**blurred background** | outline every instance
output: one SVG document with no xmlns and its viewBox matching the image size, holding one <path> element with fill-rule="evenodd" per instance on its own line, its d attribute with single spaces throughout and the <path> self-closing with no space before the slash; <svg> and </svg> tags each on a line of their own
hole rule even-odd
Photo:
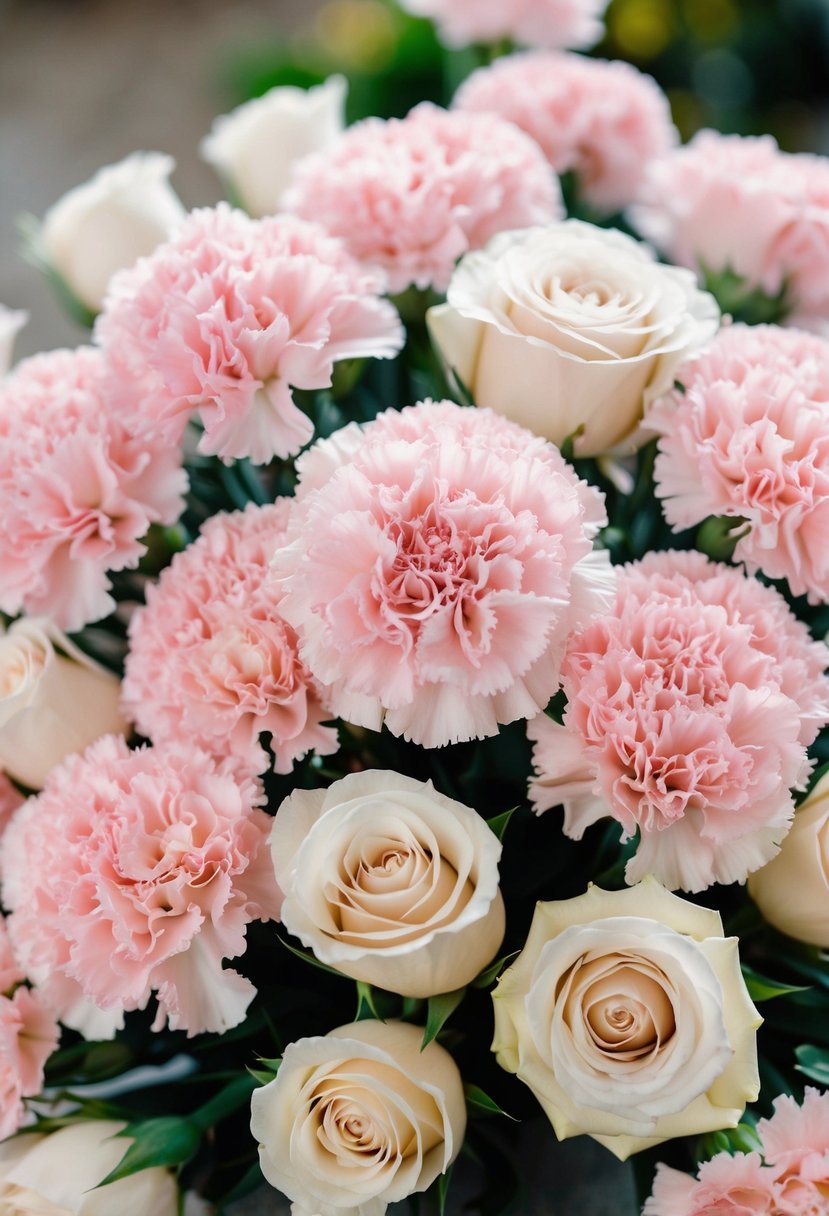
<svg viewBox="0 0 829 1216">
<path fill-rule="evenodd" d="M 19 354 L 76 341 L 79 337 L 35 272 L 18 257 L 17 218 L 24 211 L 38 216 L 67 189 L 86 180 L 98 168 L 140 148 L 171 152 L 179 164 L 173 183 L 187 205 L 214 202 L 219 194 L 218 182 L 198 157 L 198 142 L 216 115 L 278 83 L 312 84 L 337 69 L 351 76 L 350 119 L 369 113 L 402 113 L 424 96 L 445 101 L 471 66 L 470 51 L 442 54 L 428 23 L 407 18 L 384 0 L 0 0 L 0 302 L 29 309 L 33 319 L 18 343 Z M 702 125 L 744 133 L 771 131 L 788 150 L 829 151 L 829 0 L 612 0 L 607 13 L 607 35 L 595 54 L 628 59 L 654 75 L 670 96 L 677 124 L 686 138 Z"/>
</svg>

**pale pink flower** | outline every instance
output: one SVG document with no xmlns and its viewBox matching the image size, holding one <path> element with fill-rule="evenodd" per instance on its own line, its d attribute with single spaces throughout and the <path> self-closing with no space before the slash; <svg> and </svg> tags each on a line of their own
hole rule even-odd
<svg viewBox="0 0 829 1216">
<path fill-rule="evenodd" d="M 529 792 L 537 813 L 562 803 L 565 810 L 564 832 L 578 840 L 589 825 L 609 815 L 621 823 L 625 840 L 639 833 L 639 845 L 625 872 L 630 884 L 651 872 L 669 888 L 699 891 L 716 882 L 742 881 L 776 854 L 794 813 L 791 787 L 802 788 L 810 768 L 805 748 L 829 719 L 829 681 L 824 675 L 829 649 L 811 640 L 778 593 L 728 567 L 711 563 L 700 553 L 655 553 L 620 570 L 615 611 L 569 639 L 561 674 L 568 703 L 562 725 L 542 715 L 528 725 L 536 773 Z"/>
<path fill-rule="evenodd" d="M 816 155 L 782 153 L 772 136 L 744 137 L 707 130 L 698 133 L 689 144 L 651 162 L 631 218 L 638 229 L 675 263 L 718 272 L 729 269 L 773 297 L 786 286 L 794 322 L 813 328 L 829 320 L 829 160 Z"/>
<path fill-rule="evenodd" d="M 275 504 L 215 516 L 206 523 L 199 538 L 176 557 L 147 592 L 147 606 L 132 616 L 122 704 L 142 734 L 155 741 L 192 742 L 217 758 L 236 757 L 249 772 L 259 773 L 269 766 L 259 735 L 270 731 L 275 770 L 287 774 L 296 760 L 314 748 L 323 755 L 337 749 L 337 731 L 320 725 L 330 717 L 318 686 L 298 657 L 296 633 L 280 616 L 272 588 L 263 587 L 272 555 L 283 542 L 290 501 L 284 499 Z"/>
<path fill-rule="evenodd" d="M 292 543 L 274 555 L 275 583 L 283 596 L 278 609 L 298 630 L 301 658 L 327 689 L 332 711 L 348 721 L 378 730 L 384 721 L 392 733 L 429 747 L 496 734 L 499 724 L 535 715 L 558 689 L 560 660 L 567 633 L 606 608 L 614 585 L 606 554 L 593 551 L 593 538 L 604 520 L 602 497 L 575 476 L 558 452 L 513 423 L 484 411 L 428 401 L 400 412 L 390 410 L 362 428 L 353 427 L 314 448 L 299 462 L 300 482 L 291 522 Z"/>
<path fill-rule="evenodd" d="M 177 448 L 137 438 L 116 385 L 104 386 L 102 353 L 87 347 L 72 351 L 54 351 L 23 361 L 0 385 L 0 609 L 9 614 L 47 615 L 69 632 L 106 615 L 114 608 L 108 573 L 136 566 L 146 547 L 140 541 L 152 523 L 172 523 L 180 513 L 187 483 Z"/>
<path fill-rule="evenodd" d="M 224 204 L 192 213 L 169 242 L 113 278 L 95 333 L 104 347 L 113 381 L 132 384 L 136 421 L 146 433 L 178 442 L 190 417 L 196 414 L 203 427 L 198 449 L 226 460 L 248 457 L 257 464 L 295 454 L 313 436 L 312 422 L 294 402 L 292 389 L 311 390 L 330 386 L 335 362 L 360 357 L 393 357 L 403 344 L 404 334 L 395 308 L 380 296 L 385 287 L 383 276 L 359 266 L 338 242 L 318 227 L 285 215 L 254 220 Z"/>
<path fill-rule="evenodd" d="M 110 1037 L 122 1023 L 124 1011 L 145 1007 L 154 993 L 158 1000 L 157 1029 L 168 1020 L 172 1029 L 221 1032 L 241 1022 L 256 991 L 250 982 L 221 963 L 244 953 L 246 925 L 253 919 L 278 919 L 282 898 L 275 884 L 268 848 L 269 819 L 257 806 L 264 796 L 256 779 L 239 778 L 192 745 L 172 744 L 129 751 L 123 739 L 108 735 L 52 771 L 42 792 L 28 801 L 6 831 L 2 858 L 4 903 L 10 910 L 9 933 L 24 969 L 63 1022 L 91 1037 Z"/>
<path fill-rule="evenodd" d="M 5 918 L 0 914 L 0 994 L 10 996 L 16 986 L 26 978 L 16 958 L 8 932 Z"/>
<path fill-rule="evenodd" d="M 774 1113 L 770 1118 L 760 1120 L 757 1130 L 763 1144 L 765 1161 L 774 1167 L 779 1181 L 795 1177 L 824 1188 L 823 1194 L 829 1201 L 829 1092 L 807 1086 L 802 1105 L 789 1096 L 779 1096 L 774 1103 Z"/>
<path fill-rule="evenodd" d="M 495 233 L 549 222 L 563 215 L 559 186 L 539 147 L 528 136 L 496 115 L 451 112 L 424 102 L 402 119 L 369 118 L 347 129 L 333 146 L 298 161 L 282 203 L 288 210 L 320 223 L 345 241 L 351 253 L 363 263 L 385 269 L 391 291 L 400 292 L 410 285 L 445 290 L 457 259 L 468 250 L 482 248 Z"/>
<path fill-rule="evenodd" d="M 661 1164 L 657 1168 L 652 1192 L 643 1209 L 643 1216 L 780 1216 L 773 1205 L 772 1180 L 769 1171 L 765 1169 L 758 1153 L 729 1155 L 723 1151 L 700 1167 L 698 1180 L 686 1174 Z"/>
<path fill-rule="evenodd" d="M 675 375 L 682 386 L 657 403 L 647 417 L 647 427 L 660 435 L 655 471 L 656 493 L 662 499 L 665 518 L 679 532 L 715 514 L 745 521 L 745 527 L 735 524 L 738 539 L 733 556 L 753 573 L 760 570 L 772 579 L 786 579 L 794 595 L 807 594 L 812 604 L 829 600 L 829 340 L 774 326 L 734 326 L 721 330 L 707 353 L 678 367 Z"/>
<path fill-rule="evenodd" d="M 679 141 L 667 98 L 654 80 L 626 62 L 597 60 L 567 53 L 531 52 L 501 58 L 471 74 L 456 93 L 453 105 L 463 111 L 494 112 L 522 129 L 537 142 L 557 174 L 575 173 L 580 198 L 604 215 L 618 212 L 635 200 L 649 161 L 668 152 Z"/>
<path fill-rule="evenodd" d="M 461 46 L 471 43 L 491 43 L 507 39 L 526 44 L 550 47 L 582 48 L 593 45 L 602 36 L 602 19 L 608 0 L 486 0 L 401 0 L 402 7 L 416 15 L 430 17 L 436 22 L 441 36 L 448 45 Z"/>
<path fill-rule="evenodd" d="M 26 1113 L 22 1098 L 38 1095 L 42 1088 L 45 1062 L 58 1046 L 59 1029 L 54 1017 L 38 992 L 21 985 L 9 996 L 0 996 L 0 1140 L 12 1134 L 23 1124 Z"/>
</svg>

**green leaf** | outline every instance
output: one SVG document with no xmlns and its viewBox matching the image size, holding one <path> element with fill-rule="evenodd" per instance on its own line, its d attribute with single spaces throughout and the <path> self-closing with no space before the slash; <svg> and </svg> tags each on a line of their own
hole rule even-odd
<svg viewBox="0 0 829 1216">
<path fill-rule="evenodd" d="M 430 997 L 428 1001 L 427 1014 L 427 1021 L 421 1046 L 421 1050 L 425 1049 L 435 1038 L 451 1015 L 461 1002 L 466 992 L 466 987 L 460 989 Z"/>
<path fill-rule="evenodd" d="M 277 934 L 277 938 L 286 949 L 290 951 L 293 955 L 318 969 L 342 979 L 345 978 L 342 973 L 331 967 L 321 962 L 312 954 L 308 953 L 293 946 Z"/>
<path fill-rule="evenodd" d="M 495 834 L 499 841 L 502 841 L 509 823 L 514 813 L 519 809 L 516 805 L 505 812 L 486 821 L 489 828 Z"/>
<path fill-rule="evenodd" d="M 794 1050 L 798 1061 L 796 1068 L 800 1072 L 824 1086 L 829 1086 L 829 1051 L 810 1045 L 801 1045 Z"/>
<path fill-rule="evenodd" d="M 99 1187 L 129 1176 L 143 1169 L 159 1166 L 166 1167 L 181 1165 L 190 1160 L 197 1152 L 201 1142 L 201 1130 L 195 1122 L 178 1116 L 164 1116 L 127 1125 L 115 1138 L 130 1138 L 134 1141 L 127 1149 L 119 1164 L 99 1183 Z"/>
<path fill-rule="evenodd" d="M 453 1171 L 453 1166 L 450 1165 L 446 1172 L 440 1175 L 437 1181 L 438 1209 L 439 1216 L 444 1216 L 446 1207 L 447 1198 Z"/>
<path fill-rule="evenodd" d="M 572 462 L 574 458 L 574 448 L 576 440 L 581 437 L 585 430 L 585 425 L 582 423 L 570 434 L 566 437 L 560 447 L 561 454 L 567 462 Z"/>
<path fill-rule="evenodd" d="M 479 1087 L 470 1083 L 464 1083 L 464 1090 L 467 1106 L 487 1114 L 494 1114 L 503 1116 L 513 1121 L 519 1121 L 502 1109 L 496 1102 Z"/>
<path fill-rule="evenodd" d="M 240 1074 L 228 1085 L 190 1116 L 190 1120 L 200 1131 L 205 1131 L 248 1103 L 255 1088 L 251 1077 L 245 1074 Z"/>
<path fill-rule="evenodd" d="M 750 967 L 744 964 L 741 969 L 749 994 L 754 1002 L 764 1002 L 784 995 L 809 991 L 809 987 L 790 985 L 769 978 L 757 972 Z"/>
<path fill-rule="evenodd" d="M 358 1002 L 355 1021 L 372 1019 L 381 1021 L 385 1020 L 378 1010 L 373 989 L 371 985 L 362 981 L 356 981 Z"/>
<path fill-rule="evenodd" d="M 258 1070 L 248 1066 L 247 1071 L 252 1078 L 257 1081 L 258 1084 L 263 1086 L 269 1084 L 275 1078 L 276 1074 L 272 1072 L 264 1070 Z"/>
<path fill-rule="evenodd" d="M 502 971 L 510 961 L 518 955 L 521 951 L 515 951 L 499 958 L 491 964 L 474 979 L 471 986 L 477 989 L 484 989 L 489 987 L 500 975 Z"/>
</svg>

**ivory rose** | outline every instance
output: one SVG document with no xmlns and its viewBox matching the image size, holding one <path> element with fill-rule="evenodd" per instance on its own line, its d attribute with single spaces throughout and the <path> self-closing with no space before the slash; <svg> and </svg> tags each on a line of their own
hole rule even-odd
<svg viewBox="0 0 829 1216">
<path fill-rule="evenodd" d="M 4 375 L 8 370 L 11 364 L 14 341 L 18 332 L 25 324 L 29 315 L 23 311 L 10 309 L 0 303 L 0 376 Z"/>
<path fill-rule="evenodd" d="M 20 618 L 4 634 L 0 628 L 0 764 L 11 777 L 31 789 L 41 789 L 51 769 L 72 752 L 81 751 L 104 733 L 119 733 L 126 728 L 118 707 L 120 686 L 117 677 L 87 657 L 47 618 Z"/>
<path fill-rule="evenodd" d="M 43 219 L 38 239 L 41 253 L 75 296 L 94 314 L 100 310 L 110 279 L 116 271 L 133 265 L 139 257 L 150 253 L 185 216 L 184 208 L 168 181 L 175 164 L 174 159 L 161 153 L 137 152 L 117 163 L 100 169 L 90 181 L 69 191 L 48 210 Z"/>
<path fill-rule="evenodd" d="M 670 1138 L 736 1126 L 747 1102 L 757 1099 L 759 1084 L 755 1031 L 762 1021 L 751 1002 L 741 974 L 737 938 L 724 938 L 719 914 L 672 895 L 650 876 L 634 888 L 614 893 L 591 886 L 582 897 L 538 904 L 524 949 L 494 990 L 495 1032 L 493 1048 L 502 1067 L 517 1074 L 535 1093 L 560 1140 L 586 1132 L 621 1158 Z"/>
<path fill-rule="evenodd" d="M 791 829 L 783 841 L 781 851 L 765 866 L 749 877 L 749 893 L 767 921 L 780 931 L 798 940 L 829 950 L 829 774 L 825 774 L 796 812 Z"/>
<path fill-rule="evenodd" d="M 477 812 L 439 793 L 433 786 L 393 772 L 370 771 L 348 775 L 325 790 L 296 790 L 281 804 L 270 838 L 277 884 L 285 895 L 281 920 L 321 960 L 352 977 L 407 996 L 426 997 L 462 987 L 493 959 L 503 938 L 505 917 L 498 881 L 499 841 Z"/>
<path fill-rule="evenodd" d="M 118 1122 L 96 1120 L 76 1123 L 49 1134 L 25 1134 L 0 1144 L 0 1212 L 15 1216 L 111 1216 L 115 1212 L 122 1216 L 177 1216 L 179 1200 L 178 1187 L 169 1171 L 159 1167 L 149 1168 L 97 1189 L 100 1182 L 119 1163 L 130 1143 L 128 1139 L 114 1138 L 125 1125 Z"/>
<path fill-rule="evenodd" d="M 463 256 L 450 283 L 446 303 L 428 310 L 431 337 L 442 359 L 479 406 L 489 407 L 559 445 L 582 428 L 574 447 L 579 456 L 590 456 L 637 446 L 640 423 L 651 401 L 672 386 L 674 369 L 681 360 L 696 352 L 718 329 L 719 310 L 712 296 L 698 289 L 691 271 L 657 263 L 649 248 L 616 230 L 604 230 L 573 219 L 548 226 L 501 233 L 483 250 Z"/>
<path fill-rule="evenodd" d="M 286 1047 L 276 1079 L 253 1093 L 251 1131 L 259 1146 L 260 1165 L 267 1180 L 294 1201 L 294 1212 L 322 1216 L 383 1216 L 387 1205 L 424 1190 L 449 1167 L 461 1148 L 467 1120 L 461 1077 L 450 1055 L 434 1041 L 421 1052 L 423 1029 L 403 1023 L 368 1020 L 336 1028 L 323 1037 L 302 1038 Z"/>
<path fill-rule="evenodd" d="M 290 86 L 276 87 L 215 120 L 210 134 L 201 142 L 201 154 L 230 186 L 234 199 L 255 217 L 273 214 L 288 183 L 292 166 L 300 157 L 327 148 L 344 129 L 344 112 L 347 84 L 343 76 L 331 76 L 323 84 L 307 90 Z"/>
</svg>

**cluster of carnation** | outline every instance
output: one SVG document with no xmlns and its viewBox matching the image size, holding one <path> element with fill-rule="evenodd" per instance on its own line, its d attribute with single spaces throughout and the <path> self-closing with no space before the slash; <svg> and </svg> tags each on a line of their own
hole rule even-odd
<svg viewBox="0 0 829 1216">
<path fill-rule="evenodd" d="M 402 6 L 415 15 L 433 18 L 442 36 L 450 46 L 498 42 L 505 39 L 539 46 L 580 48 L 592 45 L 600 38 L 603 29 L 601 20 L 608 0 L 510 0 L 509 4 L 500 0 L 401 0 Z"/>
<path fill-rule="evenodd" d="M 738 538 L 733 557 L 753 573 L 759 570 L 772 579 L 786 579 L 793 595 L 807 595 L 812 603 L 829 601 L 829 548 L 824 541 L 829 531 L 829 342 L 812 334 L 770 326 L 733 326 L 722 330 L 706 353 L 675 371 L 680 387 L 663 399 L 648 415 L 647 427 L 660 435 L 655 471 L 656 493 L 662 499 L 665 516 L 675 530 L 685 529 L 713 515 L 734 519 Z"/>
<path fill-rule="evenodd" d="M 102 353 L 83 347 L 73 351 L 55 351 L 25 360 L 0 385 L 0 609 L 13 616 L 20 612 L 49 615 L 60 626 L 72 631 L 109 614 L 114 606 L 108 572 L 135 567 L 145 550 L 141 541 L 152 523 L 172 523 L 181 512 L 187 482 L 177 447 L 140 435 L 127 405 L 125 385 L 107 380 Z"/>
<path fill-rule="evenodd" d="M 326 150 L 301 158 L 281 203 L 290 211 L 318 223 L 344 240 L 351 253 L 367 266 L 379 266 L 387 273 L 390 290 L 397 294 L 411 285 L 445 291 L 457 259 L 468 250 L 481 248 L 497 232 L 551 221 L 563 215 L 559 185 L 540 148 L 531 138 L 497 115 L 447 111 L 424 102 L 402 119 L 369 118 L 350 127 Z"/>
<path fill-rule="evenodd" d="M 719 1153 L 701 1165 L 696 1178 L 662 1164 L 658 1166 L 653 1191 L 643 1210 L 643 1216 L 711 1216 L 715 1213 L 732 1216 L 820 1216 L 829 1206 L 829 1093 L 807 1087 L 801 1106 L 790 1096 L 777 1097 L 772 1117 L 758 1121 L 757 1132 L 762 1152 Z"/>
<path fill-rule="evenodd" d="M 708 130 L 700 132 L 687 144 L 650 163 L 632 218 L 638 230 L 674 262 L 709 272 L 731 271 L 772 298 L 784 292 L 792 323 L 816 329 L 829 319 L 829 168 L 825 157 L 803 153 L 791 154 L 781 151 L 772 136 L 751 137 L 729 136 Z"/>
<path fill-rule="evenodd" d="M 192 742 L 217 758 L 236 757 L 247 771 L 261 773 L 269 761 L 259 742 L 260 733 L 270 732 L 275 771 L 289 773 L 295 761 L 312 749 L 323 755 L 337 749 L 337 731 L 320 724 L 329 717 L 320 688 L 298 657 L 296 633 L 279 615 L 277 595 L 266 579 L 271 556 L 284 541 L 289 502 L 283 501 L 210 518 L 196 541 L 178 555 L 147 590 L 147 604 L 132 617 L 122 703 L 142 734 L 155 741 Z"/>
<path fill-rule="evenodd" d="M 22 968 L 63 1023 L 91 1038 L 111 1037 L 123 1024 L 123 1012 L 146 1007 L 153 993 L 157 998 L 156 1030 L 168 1023 L 191 1034 L 224 1031 L 242 1021 L 256 990 L 249 980 L 221 964 L 244 953 L 246 925 L 253 919 L 278 919 L 281 902 L 266 844 L 271 820 L 258 806 L 264 797 L 256 779 L 237 776 L 231 763 L 220 764 L 190 744 L 173 743 L 130 750 L 122 738 L 106 735 L 81 754 L 71 755 L 51 773 L 43 790 L 18 811 L 2 837 L 2 898 L 9 912 L 8 931 Z"/>
<path fill-rule="evenodd" d="M 24 984 L 25 976 L 14 955 L 5 922 L 0 917 L 0 1140 L 12 1135 L 23 1123 L 25 1115 L 23 1098 L 39 1094 L 43 1085 L 43 1072 L 46 1061 L 58 1045 L 59 1031 L 55 1018 L 39 993 Z"/>
<path fill-rule="evenodd" d="M 649 161 L 665 155 L 678 141 L 667 98 L 655 81 L 624 61 L 602 61 L 573 54 L 535 51 L 501 58 L 471 74 L 459 89 L 452 104 L 463 111 L 496 113 L 518 126 L 536 141 L 557 174 L 574 173 L 580 198 L 600 214 L 610 215 L 622 210 L 636 199 Z"/>
<path fill-rule="evenodd" d="M 829 719 L 829 653 L 794 616 L 779 593 L 729 567 L 712 563 L 700 553 L 655 552 L 621 570 L 613 613 L 569 637 L 561 675 L 568 702 L 562 725 L 542 715 L 527 726 L 535 745 L 530 797 L 538 812 L 564 804 L 564 831 L 578 840 L 589 825 L 608 815 L 620 821 L 625 839 L 639 834 L 638 847 L 625 872 L 630 883 L 652 873 L 669 888 L 700 891 L 713 884 L 739 881 L 774 857 L 795 813 L 791 787 L 802 788 L 811 766 L 806 750 Z"/>
<path fill-rule="evenodd" d="M 191 416 L 196 415 L 203 429 L 198 450 L 229 460 L 248 456 L 256 464 L 295 454 L 313 435 L 313 423 L 294 401 L 293 391 L 329 387 L 336 361 L 366 357 L 393 357 L 403 344 L 404 336 L 395 308 L 381 297 L 386 285 L 382 274 L 359 266 L 324 229 L 289 216 L 254 220 L 222 203 L 217 208 L 193 211 L 167 243 L 114 277 L 95 331 L 107 359 L 110 383 L 129 387 L 131 415 L 143 435 L 178 444 Z"/>
<path fill-rule="evenodd" d="M 286 545 L 274 555 L 274 578 L 282 597 L 278 610 L 298 632 L 301 659 L 325 688 L 332 711 L 349 722 L 391 732 L 428 747 L 494 735 L 499 725 L 538 714 L 558 688 L 560 663 L 567 633 L 607 607 L 614 585 L 606 553 L 593 552 L 593 539 L 605 520 L 602 495 L 577 478 L 558 450 L 499 416 L 445 401 L 388 411 L 362 428 L 352 424 L 316 445 L 297 462 L 299 482 Z"/>
</svg>

